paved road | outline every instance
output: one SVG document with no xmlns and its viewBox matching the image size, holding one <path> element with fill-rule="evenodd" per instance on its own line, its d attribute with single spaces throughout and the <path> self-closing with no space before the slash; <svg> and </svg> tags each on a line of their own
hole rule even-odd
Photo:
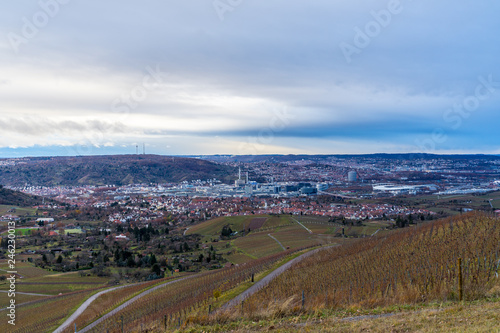
<svg viewBox="0 0 500 333">
<path fill-rule="evenodd" d="M 105 315 L 100 318 L 96 321 L 77 332 L 82 333 L 87 332 L 92 329 L 105 320 L 111 317 L 139 299 L 147 295 L 160 288 L 162 288 L 170 284 L 179 282 L 196 276 L 198 275 L 191 275 L 186 277 L 171 281 L 166 282 L 162 284 L 147 290 L 131 299 Z"/>
<path fill-rule="evenodd" d="M 268 236 L 275 240 L 282 248 L 283 250 L 287 250 L 286 249 L 279 240 L 278 240 L 273 236 L 270 234 L 268 234 Z"/>
<path fill-rule="evenodd" d="M 190 228 L 189 226 L 183 233 L 184 237 L 186 234 L 186 233 Z"/>
<path fill-rule="evenodd" d="M 218 311 L 228 310 L 238 305 L 247 298 L 251 296 L 271 282 L 275 278 L 284 272 L 295 264 L 316 253 L 323 250 L 328 249 L 335 246 L 339 246 L 339 244 L 320 248 L 305 253 L 298 257 L 293 259 L 275 270 L 233 299 L 222 306 Z"/>
</svg>

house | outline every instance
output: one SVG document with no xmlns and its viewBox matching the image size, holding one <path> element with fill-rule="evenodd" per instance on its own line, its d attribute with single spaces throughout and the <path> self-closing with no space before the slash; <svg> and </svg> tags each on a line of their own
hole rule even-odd
<svg viewBox="0 0 500 333">
<path fill-rule="evenodd" d="M 129 239 L 128 237 L 122 234 L 115 236 L 115 240 L 123 240 L 128 241 Z"/>
<path fill-rule="evenodd" d="M 54 222 L 54 218 L 38 218 L 36 222 L 50 223 Z"/>
</svg>

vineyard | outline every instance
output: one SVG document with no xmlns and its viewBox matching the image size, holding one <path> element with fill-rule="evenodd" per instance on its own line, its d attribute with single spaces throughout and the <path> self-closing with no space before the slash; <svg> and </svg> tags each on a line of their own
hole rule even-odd
<svg viewBox="0 0 500 333">
<path fill-rule="evenodd" d="M 155 280 L 144 283 L 140 283 L 128 286 L 125 286 L 101 295 L 74 321 L 62 332 L 74 332 L 74 325 L 79 328 L 84 327 L 110 311 L 134 296 L 157 284 L 170 280 L 172 277 L 159 280 Z"/>
<path fill-rule="evenodd" d="M 269 269 L 279 261 L 290 255 L 293 251 L 286 251 L 237 266 L 220 270 L 206 272 L 166 286 L 141 298 L 127 307 L 93 327 L 87 332 L 120 332 L 122 324 L 129 331 L 137 331 L 144 325 L 149 326 L 153 324 L 158 328 L 164 329 L 175 327 L 189 319 L 190 315 L 208 308 L 207 312 L 215 309 L 218 297 L 242 283 L 250 280 L 252 276 Z"/>
<path fill-rule="evenodd" d="M 91 295 L 94 290 L 87 290 L 89 291 L 77 292 L 58 297 L 53 297 L 38 301 L 17 308 L 16 315 L 16 326 L 9 325 L 6 320 L 0 321 L 0 332 L 22 333 L 39 332 L 52 332 L 64 318 L 70 315 L 82 301 Z"/>
<path fill-rule="evenodd" d="M 412 304 L 438 300 L 474 300 L 499 291 L 500 282 L 499 276 L 500 256 L 500 227 L 498 219 L 480 214 L 471 214 L 444 220 L 416 227 L 408 228 L 384 237 L 375 237 L 354 242 L 318 253 L 304 260 L 274 280 L 266 287 L 245 301 L 243 305 L 232 313 L 236 316 L 267 316 L 274 311 L 279 313 L 326 308 L 338 309 L 352 307 L 371 308 L 394 304 Z"/>
</svg>

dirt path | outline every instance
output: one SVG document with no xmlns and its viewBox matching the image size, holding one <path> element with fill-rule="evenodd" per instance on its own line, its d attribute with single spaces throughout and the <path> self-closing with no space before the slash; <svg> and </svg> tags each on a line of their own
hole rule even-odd
<svg viewBox="0 0 500 333">
<path fill-rule="evenodd" d="M 318 252 L 335 246 L 340 246 L 337 244 L 333 245 L 316 249 L 303 254 L 295 258 L 273 271 L 261 280 L 256 283 L 252 286 L 236 297 L 222 306 L 219 310 L 220 311 L 228 310 L 238 305 L 247 298 L 251 296 L 271 282 L 275 278 L 297 263 L 314 254 Z"/>
<path fill-rule="evenodd" d="M 55 295 L 47 294 L 31 293 L 24 292 L 20 292 L 16 291 L 15 293 L 17 294 L 28 295 L 34 296 L 47 297 L 51 297 Z M 0 290 L 0 292 L 6 293 L 10 292 L 7 290 Z"/>
<path fill-rule="evenodd" d="M 275 237 L 270 234 L 268 234 L 268 236 L 275 240 L 282 248 L 285 252 L 286 250 L 286 249 L 280 241 L 275 238 Z"/>
<path fill-rule="evenodd" d="M 296 219 L 292 217 L 292 221 L 293 220 L 296 222 L 311 234 L 313 233 L 311 230 L 306 227 L 300 222 Z"/>
<path fill-rule="evenodd" d="M 25 277 L 17 273 L 15 274 L 21 279 L 25 278 Z M 9 272 L 8 270 L 0 269 L 0 271 Z"/>
</svg>

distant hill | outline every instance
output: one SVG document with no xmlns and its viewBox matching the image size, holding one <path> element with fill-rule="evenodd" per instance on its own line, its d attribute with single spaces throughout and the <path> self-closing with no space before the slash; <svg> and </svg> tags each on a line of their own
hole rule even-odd
<svg viewBox="0 0 500 333">
<path fill-rule="evenodd" d="M 386 159 L 389 160 L 428 160 L 437 159 L 460 160 L 496 160 L 500 159 L 500 155 L 486 155 L 482 154 L 468 155 L 462 155 L 458 154 L 454 155 L 444 155 L 421 153 L 395 153 L 391 154 L 387 153 L 377 153 L 373 154 L 346 154 L 310 155 L 295 155 L 291 154 L 287 155 L 274 154 L 266 155 L 212 155 L 196 156 L 205 160 L 225 162 L 241 162 L 245 163 L 252 162 L 287 162 L 301 160 L 325 160 L 332 157 L 341 159 L 358 158 Z"/>
<path fill-rule="evenodd" d="M 41 197 L 29 195 L 24 193 L 15 191 L 5 188 L 0 184 L 0 205 L 8 205 L 24 207 L 29 207 L 41 204 L 43 199 Z"/>
<path fill-rule="evenodd" d="M 0 183 L 10 186 L 23 186 L 27 184 L 34 186 L 74 185 L 122 185 L 138 183 L 163 183 L 187 181 L 199 179 L 204 180 L 216 178 L 224 182 L 229 182 L 235 178 L 236 170 L 231 167 L 199 159 L 179 157 L 172 157 L 153 155 L 113 155 L 109 156 L 52 157 L 45 157 L 25 158 L 16 160 L 14 165 L 8 165 L 0 166 Z"/>
</svg>

